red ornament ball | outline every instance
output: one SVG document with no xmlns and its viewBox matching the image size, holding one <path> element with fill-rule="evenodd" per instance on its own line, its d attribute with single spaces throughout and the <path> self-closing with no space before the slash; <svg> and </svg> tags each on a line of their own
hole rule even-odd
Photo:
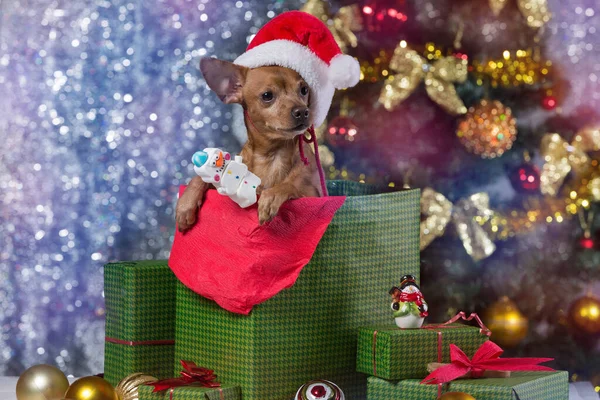
<svg viewBox="0 0 600 400">
<path fill-rule="evenodd" d="M 589 250 L 598 248 L 597 241 L 597 240 L 588 233 L 586 233 L 579 238 L 578 243 L 579 247 L 584 250 Z"/>
<path fill-rule="evenodd" d="M 314 386 L 311 390 L 311 394 L 317 398 L 324 397 L 327 392 L 326 388 L 325 387 L 321 385 L 316 385 L 318 386 Z"/>
<path fill-rule="evenodd" d="M 537 166 L 529 163 L 525 163 L 520 165 L 511 172 L 510 179 L 512 185 L 515 190 L 520 193 L 535 193 L 539 192 L 540 186 L 540 171 Z"/>
<path fill-rule="evenodd" d="M 554 110 L 557 106 L 558 105 L 556 97 L 555 97 L 551 95 L 548 95 L 543 98 L 542 103 L 543 108 L 547 110 Z"/>
</svg>

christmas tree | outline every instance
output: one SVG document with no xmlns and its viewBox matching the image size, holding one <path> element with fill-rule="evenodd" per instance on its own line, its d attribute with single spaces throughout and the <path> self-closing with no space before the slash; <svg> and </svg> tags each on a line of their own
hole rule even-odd
<svg viewBox="0 0 600 400">
<path fill-rule="evenodd" d="M 570 46 L 565 54 L 558 51 L 559 42 L 564 52 L 564 22 L 553 21 L 552 6 L 545 1 L 377 1 L 356 3 L 309 0 L 302 8 L 328 22 L 339 43 L 361 61 L 361 84 L 340 94 L 320 137 L 332 164 L 328 171 L 331 178 L 353 179 L 396 187 L 406 186 L 423 188 L 421 206 L 422 288 L 430 305 L 432 320 L 446 320 L 461 310 L 480 313 L 494 333 L 492 339 L 506 348 L 507 354 L 555 357 L 554 367 L 571 371 L 572 379 L 592 379 L 600 385 L 599 353 L 592 350 L 600 331 L 600 300 L 595 296 L 593 283 L 598 277 L 598 245 L 594 217 L 600 186 L 597 153 L 600 148 L 600 124 L 597 113 L 584 98 L 598 100 L 591 89 L 573 81 L 564 64 L 556 65 L 554 61 L 570 57 L 567 64 L 590 71 L 597 60 L 585 32 L 590 28 L 594 10 L 573 5 L 574 15 L 587 16 L 568 21 L 567 25 L 586 39 Z M 596 86 L 597 76 L 590 72 L 588 83 Z"/>
</svg>

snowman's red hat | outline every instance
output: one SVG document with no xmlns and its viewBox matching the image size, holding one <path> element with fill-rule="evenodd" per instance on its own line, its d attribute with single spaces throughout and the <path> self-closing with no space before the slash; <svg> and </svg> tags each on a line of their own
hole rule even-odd
<svg viewBox="0 0 600 400">
<path fill-rule="evenodd" d="M 311 88 L 311 110 L 314 114 L 314 125 L 319 126 L 325 119 L 331 103 L 335 89 L 342 89 L 354 86 L 358 83 L 360 76 L 360 69 L 358 61 L 350 56 L 342 53 L 333 36 L 325 24 L 317 18 L 307 13 L 299 11 L 290 11 L 281 14 L 270 21 L 259 30 L 249 45 L 246 52 L 239 56 L 233 63 L 251 68 L 276 65 L 292 69 L 299 73 Z"/>
</svg>

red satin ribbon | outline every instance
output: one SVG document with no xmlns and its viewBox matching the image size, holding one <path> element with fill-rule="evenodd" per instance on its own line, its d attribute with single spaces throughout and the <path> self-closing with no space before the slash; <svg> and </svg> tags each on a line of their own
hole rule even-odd
<svg viewBox="0 0 600 400">
<path fill-rule="evenodd" d="M 221 386 L 219 382 L 215 381 L 216 377 L 213 370 L 210 370 L 202 367 L 198 367 L 193 361 L 180 360 L 184 369 L 181 373 L 181 378 L 170 378 L 148 383 L 146 385 L 154 387 L 153 393 L 170 389 L 170 396 L 172 398 L 174 388 L 185 386 L 198 386 L 210 388 L 217 388 Z"/>
<path fill-rule="evenodd" d="M 472 313 L 467 317 L 465 312 L 461 311 L 453 317 L 444 323 L 439 325 L 432 325 L 424 326 L 423 329 L 432 329 L 436 330 L 440 329 L 459 328 L 462 326 L 448 326 L 453 323 L 459 320 L 469 321 L 474 320 L 476 321 L 480 329 L 480 333 L 489 337 L 492 333 L 484 324 L 480 318 L 476 313 Z M 440 364 L 442 361 L 442 334 L 441 329 L 438 333 L 437 351 L 438 361 Z M 438 397 L 442 396 L 442 385 L 441 382 L 438 386 Z"/>
<path fill-rule="evenodd" d="M 486 370 L 507 371 L 555 371 L 551 368 L 536 364 L 553 360 L 552 358 L 498 358 L 504 352 L 500 347 L 491 341 L 487 341 L 481 345 L 471 360 L 469 359 L 463 351 L 454 344 L 450 344 L 450 350 L 451 364 L 438 368 L 426 377 L 421 383 L 424 384 L 440 384 L 454 380 L 470 372 L 474 378 L 481 377 Z"/>
<path fill-rule="evenodd" d="M 156 340 L 134 341 L 130 341 L 118 339 L 106 336 L 105 339 L 106 342 L 111 343 L 131 346 L 146 345 L 174 345 L 176 341 L 172 340 Z"/>
<path fill-rule="evenodd" d="M 480 327 L 480 333 L 490 337 L 492 333 L 483 323 L 479 316 L 475 313 L 472 313 L 467 317 L 465 312 L 461 311 L 452 318 L 442 325 L 448 325 L 453 323 L 461 319 L 465 321 L 470 321 L 474 319 Z"/>
</svg>

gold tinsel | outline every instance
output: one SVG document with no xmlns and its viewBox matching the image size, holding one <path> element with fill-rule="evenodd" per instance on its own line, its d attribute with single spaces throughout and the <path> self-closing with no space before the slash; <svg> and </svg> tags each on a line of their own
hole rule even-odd
<svg viewBox="0 0 600 400">
<path fill-rule="evenodd" d="M 467 68 L 468 64 L 466 59 L 452 56 L 442 57 L 430 64 L 414 50 L 408 48 L 406 41 L 401 41 L 396 48 L 388 68 L 395 73 L 388 77 L 380 94 L 379 101 L 387 110 L 392 110 L 413 93 L 417 86 L 423 81 L 429 96 L 450 114 L 454 115 L 466 113 L 467 109 L 455 90 L 454 83 L 460 83 L 465 81 L 467 77 Z"/>
<path fill-rule="evenodd" d="M 389 62 L 391 57 L 388 51 L 381 50 L 377 56 L 372 62 L 364 60 L 360 60 L 360 70 L 361 68 L 360 80 L 363 81 L 373 83 L 385 79 L 389 76 Z"/>
<path fill-rule="evenodd" d="M 545 162 L 540 176 L 541 192 L 546 195 L 565 198 L 568 204 L 566 209 L 574 215 L 580 207 L 588 208 L 591 202 L 600 201 L 600 169 L 598 160 L 591 158 L 587 153 L 600 151 L 600 126 L 589 126 L 577 132 L 571 143 L 566 142 L 558 133 L 547 133 L 542 139 L 540 150 Z M 565 179 L 569 173 L 573 176 L 566 185 Z"/>
<path fill-rule="evenodd" d="M 505 87 L 515 87 L 523 85 L 533 85 L 545 83 L 552 69 L 552 62 L 548 60 L 546 61 L 540 61 L 536 50 L 526 49 L 528 50 L 519 49 L 515 51 L 504 50 L 501 58 L 493 59 L 483 61 L 473 60 L 471 70 L 476 80 L 476 83 L 480 86 L 488 82 L 494 87 L 502 86 Z"/>
<path fill-rule="evenodd" d="M 521 13 L 525 18 L 528 25 L 533 28 L 540 28 L 546 24 L 551 18 L 551 14 L 548 9 L 547 0 L 517 0 L 518 7 Z M 490 7 L 496 16 L 498 16 L 509 0 L 489 0 Z"/>
<path fill-rule="evenodd" d="M 457 135 L 462 143 L 469 152 L 479 155 L 484 158 L 492 158 L 499 157 L 512 147 L 517 135 L 516 122 L 509 107 L 505 107 L 501 102 L 495 100 L 491 101 L 483 99 L 478 105 L 469 108 L 467 115 L 459 122 L 457 130 Z"/>
<path fill-rule="evenodd" d="M 347 53 L 348 47 L 356 47 L 358 43 L 358 39 L 354 33 L 363 29 L 362 20 L 362 16 L 358 5 L 353 5 L 341 7 L 335 15 L 331 16 L 328 5 L 324 0 L 308 0 L 301 10 L 317 17 L 326 23 L 333 36 L 343 53 Z"/>
</svg>

